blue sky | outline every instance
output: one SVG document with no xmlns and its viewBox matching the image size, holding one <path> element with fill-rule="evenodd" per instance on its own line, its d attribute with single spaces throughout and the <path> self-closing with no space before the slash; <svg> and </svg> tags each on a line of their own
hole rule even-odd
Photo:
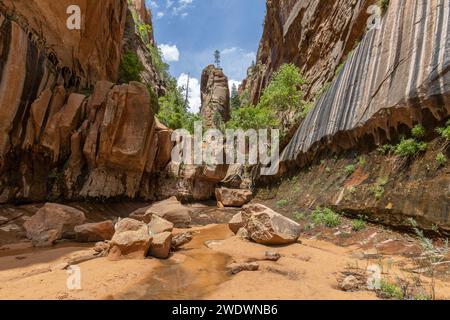
<svg viewBox="0 0 450 320">
<path fill-rule="evenodd" d="M 190 103 L 192 111 L 197 112 L 200 106 L 200 87 L 199 82 L 203 68 L 214 62 L 213 53 L 217 49 L 222 52 L 221 65 L 229 79 L 231 83 L 238 83 L 245 78 L 247 69 L 255 58 L 262 32 L 265 10 L 265 0 L 146 0 L 153 13 L 154 31 L 156 40 L 163 52 L 166 62 L 170 64 L 171 74 L 179 80 L 179 84 L 186 83 L 188 72 L 191 76 L 190 88 L 191 92 Z"/>
</svg>

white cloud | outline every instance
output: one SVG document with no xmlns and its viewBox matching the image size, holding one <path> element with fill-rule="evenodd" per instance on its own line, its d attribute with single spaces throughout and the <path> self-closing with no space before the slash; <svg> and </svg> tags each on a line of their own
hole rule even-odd
<svg viewBox="0 0 450 320">
<path fill-rule="evenodd" d="M 189 79 L 189 101 L 190 111 L 194 113 L 198 113 L 200 110 L 201 104 L 200 87 L 200 83 L 198 79 L 191 77 Z M 188 75 L 184 73 L 182 73 L 179 77 L 177 81 L 179 87 L 186 87 L 188 79 Z"/>
<path fill-rule="evenodd" d="M 159 47 L 162 53 L 163 57 L 163 59 L 167 62 L 175 62 L 179 61 L 180 55 L 180 53 L 176 45 L 161 44 Z"/>
<path fill-rule="evenodd" d="M 150 6 L 150 7 L 154 8 L 158 8 L 159 7 L 156 1 L 153 0 L 149 2 Z"/>
<path fill-rule="evenodd" d="M 222 56 L 223 55 L 227 55 L 235 52 L 239 50 L 239 48 L 235 47 L 231 47 L 233 48 L 227 48 L 221 51 Z"/>
<path fill-rule="evenodd" d="M 163 14 L 165 13 L 161 11 L 157 13 L 157 18 L 159 19 L 163 18 L 165 14 Z"/>
</svg>

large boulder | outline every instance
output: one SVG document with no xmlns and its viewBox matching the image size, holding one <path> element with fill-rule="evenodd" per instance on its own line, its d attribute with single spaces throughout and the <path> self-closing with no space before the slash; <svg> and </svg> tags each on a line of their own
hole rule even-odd
<svg viewBox="0 0 450 320">
<path fill-rule="evenodd" d="M 172 238 L 172 233 L 170 232 L 164 232 L 154 236 L 153 239 L 150 249 L 149 255 L 159 259 L 166 259 L 169 257 L 171 248 Z"/>
<path fill-rule="evenodd" d="M 190 225 L 191 221 L 191 217 L 192 211 L 187 207 L 183 205 L 178 201 L 176 197 L 172 197 L 168 199 L 154 204 L 155 205 L 150 206 L 147 212 L 151 213 L 152 215 L 156 215 L 174 224 L 175 227 L 186 227 Z"/>
<path fill-rule="evenodd" d="M 173 228 L 174 228 L 174 224 L 156 215 L 154 215 L 151 220 L 149 224 L 148 223 L 149 231 L 153 234 L 159 234 L 165 232 L 172 232 Z"/>
<path fill-rule="evenodd" d="M 116 224 L 116 231 L 111 241 L 110 258 L 115 259 L 124 257 L 127 258 L 138 258 L 142 259 L 146 257 L 152 242 L 152 237 L 150 236 L 148 227 L 145 223 L 129 218 L 127 218 L 120 221 Z"/>
<path fill-rule="evenodd" d="M 84 223 L 86 219 L 84 213 L 77 209 L 63 205 L 51 203 L 47 203 L 33 216 L 23 224 L 28 238 L 32 241 L 33 245 L 39 247 L 52 245 L 57 240 L 65 238 L 73 239 L 75 236 L 74 228 Z"/>
<path fill-rule="evenodd" d="M 223 188 L 217 188 L 215 192 L 216 197 L 217 201 L 224 205 L 226 207 L 241 207 L 246 204 L 250 202 L 253 196 L 252 190 L 235 189 Z"/>
<path fill-rule="evenodd" d="M 284 216 L 261 204 L 252 204 L 244 207 L 241 213 L 244 225 L 248 232 L 251 239 L 258 243 L 266 245 L 282 245 L 295 243 L 300 236 L 301 228 L 299 224 L 288 218 L 284 217 Z"/>
<path fill-rule="evenodd" d="M 83 225 L 76 226 L 74 230 L 75 232 L 76 241 L 81 242 L 97 242 L 107 240 L 111 240 L 115 232 L 114 226 L 112 221 L 103 221 L 105 222 L 83 224 Z"/>
</svg>

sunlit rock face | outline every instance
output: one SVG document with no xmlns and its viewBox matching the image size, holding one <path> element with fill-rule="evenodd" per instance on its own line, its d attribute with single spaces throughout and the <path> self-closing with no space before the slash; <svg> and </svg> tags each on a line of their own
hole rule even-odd
<svg viewBox="0 0 450 320">
<path fill-rule="evenodd" d="M 128 198 L 153 199 L 155 192 L 153 175 L 171 161 L 167 150 L 171 150 L 170 132 L 155 121 L 154 111 L 157 107 L 150 97 L 147 86 L 136 82 L 115 86 L 121 56 L 127 12 L 127 0 L 87 1 L 53 1 L 47 0 L 13 1 L 5 0 L 0 3 L 0 203 L 54 200 Z M 66 9 L 69 4 L 78 4 L 84 13 L 82 31 L 66 29 Z"/>
<path fill-rule="evenodd" d="M 319 92 L 325 83 L 333 78 L 336 69 L 365 33 L 367 21 L 370 15 L 367 11 L 368 7 L 378 0 L 335 0 L 331 1 L 313 0 L 266 0 L 267 6 L 263 32 L 258 51 L 256 65 L 248 70 L 248 75 L 240 88 L 240 93 L 247 92 L 251 103 L 256 104 L 274 72 L 284 63 L 293 63 L 299 67 L 309 84 L 305 93 L 307 98 L 312 97 Z"/>
<path fill-rule="evenodd" d="M 309 92 L 316 92 L 316 78 L 311 72 L 316 70 L 318 79 L 332 79 L 329 88 L 317 96 L 315 107 L 299 125 L 298 129 L 281 155 L 281 175 L 288 171 L 300 175 L 300 180 L 305 178 L 305 206 L 316 204 L 329 207 L 335 207 L 343 212 L 362 213 L 390 225 L 405 226 L 409 216 L 417 219 L 422 226 L 436 225 L 449 230 L 449 192 L 450 178 L 446 167 L 431 174 L 425 166 L 434 166 L 436 154 L 431 151 L 414 159 L 409 159 L 411 167 L 399 169 L 395 162 L 406 161 L 398 157 L 384 157 L 385 168 L 374 167 L 361 169 L 363 184 L 369 190 L 353 200 L 346 194 L 354 176 L 337 183 L 338 191 L 330 187 L 330 175 L 324 173 L 325 167 L 316 166 L 309 176 L 302 169 L 336 154 L 346 150 L 354 155 L 360 150 L 369 152 L 375 150 L 377 145 L 396 142 L 401 135 L 409 135 L 412 127 L 419 122 L 428 128 L 430 133 L 450 116 L 450 2 L 438 0 L 391 0 L 388 9 L 383 13 L 380 28 L 367 30 L 361 18 L 357 18 L 359 27 L 351 29 L 344 28 L 334 34 L 331 29 L 320 29 L 337 16 L 332 3 L 362 3 L 357 1 L 319 1 L 331 5 L 321 21 L 320 14 L 310 17 L 307 13 L 313 6 L 304 10 L 304 15 L 297 16 L 293 6 L 284 13 L 283 1 L 269 1 L 266 23 L 271 22 L 275 39 L 283 39 L 278 42 L 264 36 L 259 55 L 264 70 L 260 79 L 267 79 L 265 75 L 276 69 L 274 61 L 298 64 L 310 82 Z M 345 44 L 336 46 L 337 52 L 355 42 L 354 34 L 359 32 L 363 35 L 339 72 L 334 76 L 336 60 L 317 47 L 321 42 L 315 35 L 319 34 L 330 42 L 331 47 L 342 40 Z M 308 26 L 308 21 L 317 21 L 316 33 L 310 33 L 311 42 L 287 42 L 293 29 L 279 27 L 288 25 L 286 16 L 298 17 L 300 25 Z M 390 176 L 391 185 L 385 189 L 383 199 L 376 199 L 371 189 L 377 180 Z M 250 90 L 253 98 L 258 99 L 258 87 L 265 87 L 263 82 L 255 86 L 250 77 Z M 347 18 L 354 19 L 361 10 L 352 9 Z M 311 47 L 316 47 L 317 56 L 306 54 Z M 331 172 L 339 169 L 329 163 Z M 298 1 L 297 5 L 302 6 L 309 1 Z M 299 34 L 305 32 L 305 28 L 297 28 Z M 374 152 L 366 154 L 374 161 Z M 270 18 L 274 11 L 279 20 Z"/>
<path fill-rule="evenodd" d="M 420 0 L 407 1 L 393 0 L 383 17 L 381 28 L 368 31 L 361 42 L 349 58 L 328 91 L 319 99 L 314 109 L 303 122 L 283 154 L 282 161 L 303 164 L 307 162 L 318 152 L 325 149 L 335 151 L 351 148 L 361 141 L 370 145 L 376 145 L 397 136 L 402 127 L 411 128 L 415 122 L 431 123 L 445 119 L 449 115 L 450 109 L 449 93 L 450 89 L 450 61 L 449 2 L 437 0 L 428 1 Z"/>
<path fill-rule="evenodd" d="M 213 65 L 210 65 L 203 70 L 201 80 L 201 113 L 203 120 L 203 125 L 208 128 L 215 128 L 222 123 L 227 122 L 230 118 L 230 94 L 228 82 L 228 79 L 221 68 L 218 68 Z"/>
</svg>

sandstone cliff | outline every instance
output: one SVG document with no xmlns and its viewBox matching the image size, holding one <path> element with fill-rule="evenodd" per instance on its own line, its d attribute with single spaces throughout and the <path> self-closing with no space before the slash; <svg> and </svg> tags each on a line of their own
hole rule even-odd
<svg viewBox="0 0 450 320">
<path fill-rule="evenodd" d="M 230 120 L 230 94 L 228 82 L 228 79 L 221 68 L 217 68 L 213 65 L 210 65 L 203 70 L 201 80 L 201 114 L 205 128 L 215 128 L 221 124 Z"/>
<path fill-rule="evenodd" d="M 284 63 L 293 63 L 298 66 L 310 85 L 306 96 L 311 97 L 321 90 L 322 86 L 333 77 L 336 69 L 361 38 L 365 31 L 366 23 L 369 16 L 366 9 L 377 0 L 334 0 L 330 1 L 308 0 L 268 0 L 263 34 L 258 51 L 256 65 L 248 69 L 248 76 L 240 87 L 241 94 L 247 90 L 251 103 L 256 104 L 274 72 Z"/>
<path fill-rule="evenodd" d="M 17 1 L 1 0 L 0 8 L 0 202 L 23 201 L 42 201 L 48 199 L 106 199 L 123 197 L 153 199 L 154 193 L 152 174 L 164 167 L 170 159 L 170 136 L 167 129 L 155 121 L 152 102 L 146 85 L 138 83 L 115 85 L 122 54 L 127 19 L 127 0 L 90 1 L 86 0 L 56 2 L 48 0 Z M 66 9 L 69 4 L 78 4 L 84 14 L 82 30 L 67 30 L 66 25 Z M 149 59 L 146 70 L 150 78 L 154 71 Z M 159 87 L 160 83 L 152 78 L 148 84 Z M 144 52 L 145 44 L 139 49 Z"/>
<path fill-rule="evenodd" d="M 410 129 L 417 123 L 423 124 L 428 130 L 428 140 L 435 138 L 434 129 L 448 118 L 450 111 L 450 63 L 449 2 L 436 0 L 391 1 L 381 20 L 381 27 L 366 31 L 366 9 L 369 1 L 283 1 L 268 1 L 268 12 L 265 30 L 258 56 L 258 64 L 242 88 L 250 91 L 252 100 L 257 100 L 269 77 L 280 64 L 292 62 L 298 65 L 309 80 L 309 97 L 313 98 L 323 83 L 333 79 L 329 87 L 318 97 L 314 108 L 302 122 L 281 157 L 282 173 L 289 172 L 300 177 L 303 183 L 297 196 L 310 208 L 316 205 L 333 206 L 346 212 L 367 214 L 388 224 L 407 225 L 407 217 L 415 217 L 425 228 L 435 225 L 450 231 L 450 208 L 448 163 L 443 169 L 433 163 L 439 150 L 449 153 L 448 148 L 439 147 L 439 141 L 433 142 L 426 154 L 411 160 L 405 166 L 405 161 L 395 156 L 381 160 L 372 153 L 376 147 L 388 142 L 396 143 L 401 135 L 410 135 Z M 361 152 L 369 152 L 370 161 L 348 177 L 343 172 L 350 170 L 328 159 L 342 155 L 351 161 L 346 163 L 354 171 L 357 154 Z M 335 77 L 335 69 L 342 59 L 345 63 Z M 333 24 L 339 27 L 342 32 L 334 32 Z M 353 53 L 348 54 L 357 40 Z M 309 171 L 301 170 L 312 165 Z M 380 165 L 380 161 L 385 161 L 387 165 Z M 375 196 L 377 189 L 383 192 Z"/>
</svg>

